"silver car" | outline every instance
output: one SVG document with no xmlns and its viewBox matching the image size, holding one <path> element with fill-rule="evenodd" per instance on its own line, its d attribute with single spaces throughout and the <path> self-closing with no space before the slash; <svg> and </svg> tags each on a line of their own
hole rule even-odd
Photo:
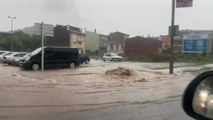
<svg viewBox="0 0 213 120">
<path fill-rule="evenodd" d="M 21 61 L 25 60 L 28 56 L 29 58 L 30 53 L 28 53 L 22 57 L 18 57 L 14 59 L 13 58 L 12 65 L 17 66 L 19 66 Z"/>
<path fill-rule="evenodd" d="M 123 59 L 124 58 L 114 53 L 108 53 L 104 55 L 103 58 L 104 61 L 122 61 Z"/>
<path fill-rule="evenodd" d="M 10 65 L 14 63 L 13 62 L 16 58 L 20 58 L 26 55 L 28 53 L 24 52 L 16 52 L 14 53 L 13 53 L 9 55 L 3 57 L 2 62 L 2 63 L 6 63 Z"/>
<path fill-rule="evenodd" d="M 14 52 L 5 51 L 7 52 L 2 52 L 4 53 L 0 54 L 0 61 L 1 63 L 4 57 L 9 55 L 13 53 Z"/>
</svg>

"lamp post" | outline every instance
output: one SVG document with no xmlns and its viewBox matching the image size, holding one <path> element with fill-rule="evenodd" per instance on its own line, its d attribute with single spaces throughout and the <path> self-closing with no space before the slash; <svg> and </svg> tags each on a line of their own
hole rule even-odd
<svg viewBox="0 0 213 120">
<path fill-rule="evenodd" d="M 13 16 L 8 16 L 9 19 L 11 19 L 11 33 L 13 36 L 13 20 L 17 18 Z M 13 51 L 13 40 L 11 38 L 11 51 Z"/>
<path fill-rule="evenodd" d="M 169 37 L 171 37 L 170 41 L 171 39 L 170 44 L 171 42 L 170 53 L 170 64 L 169 73 L 172 74 L 174 73 L 174 40 L 175 32 L 174 28 L 175 20 L 175 0 L 172 0 L 172 11 L 171 26 L 171 36 Z"/>
</svg>

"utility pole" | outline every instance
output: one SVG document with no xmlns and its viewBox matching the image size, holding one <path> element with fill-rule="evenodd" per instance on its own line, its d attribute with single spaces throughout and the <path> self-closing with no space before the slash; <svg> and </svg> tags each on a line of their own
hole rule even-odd
<svg viewBox="0 0 213 120">
<path fill-rule="evenodd" d="M 170 41 L 171 39 L 170 44 L 171 42 L 170 47 L 170 66 L 169 73 L 172 74 L 174 73 L 174 41 L 175 31 L 174 27 L 175 21 L 175 0 L 172 0 L 172 11 L 171 26 L 171 34 L 170 38 L 171 36 Z"/>
<path fill-rule="evenodd" d="M 42 43 L 42 49 L 41 62 L 41 70 L 44 71 L 44 24 L 43 21 L 41 25 L 41 29 Z"/>
<path fill-rule="evenodd" d="M 16 17 L 8 16 L 9 19 L 11 19 L 11 33 L 13 36 L 13 20 L 17 18 Z M 13 51 L 13 40 L 11 38 L 11 51 Z"/>
</svg>

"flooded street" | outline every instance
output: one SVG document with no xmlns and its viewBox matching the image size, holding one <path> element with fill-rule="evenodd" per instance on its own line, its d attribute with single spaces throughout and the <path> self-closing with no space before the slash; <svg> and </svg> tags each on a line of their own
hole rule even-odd
<svg viewBox="0 0 213 120">
<path fill-rule="evenodd" d="M 78 112 L 77 115 L 84 116 L 86 119 L 88 114 L 78 114 L 82 111 L 90 111 L 107 108 L 112 108 L 116 106 L 141 105 L 176 98 L 180 98 L 186 86 L 186 85 L 196 76 L 188 72 L 183 72 L 183 67 L 189 66 L 193 67 L 195 64 L 177 64 L 176 67 L 181 67 L 176 69 L 176 73 L 173 75 L 168 74 L 168 63 L 148 63 L 126 62 L 105 62 L 94 60 L 92 60 L 90 64 L 81 66 L 79 68 L 71 69 L 56 69 L 46 70 L 43 72 L 39 71 L 35 72 L 31 71 L 24 71 L 17 67 L 14 67 L 1 64 L 0 67 L 0 120 L 26 120 L 24 119 L 38 120 L 50 118 L 57 115 Z M 131 70 L 133 74 L 130 76 L 126 76 L 106 75 L 105 71 L 117 68 L 118 66 L 127 68 Z M 79 118 L 75 116 L 76 117 L 72 119 Z M 112 120 L 113 116 L 111 116 Z"/>
</svg>

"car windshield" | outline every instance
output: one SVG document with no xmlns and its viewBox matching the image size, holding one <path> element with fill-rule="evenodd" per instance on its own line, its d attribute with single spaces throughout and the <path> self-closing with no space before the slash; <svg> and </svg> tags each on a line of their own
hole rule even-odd
<svg viewBox="0 0 213 120">
<path fill-rule="evenodd" d="M 30 56 L 33 56 L 39 53 L 39 51 L 40 53 L 42 48 L 39 48 L 35 50 L 31 53 L 30 52 Z"/>
<path fill-rule="evenodd" d="M 118 56 L 118 55 L 114 53 L 110 53 L 111 56 Z"/>
<path fill-rule="evenodd" d="M 14 53 L 8 52 L 10 53 L 5 53 L 2 55 L 7 56 L 12 54 Z"/>
<path fill-rule="evenodd" d="M 189 82 L 197 75 L 203 71 L 213 70 L 213 0 L 0 0 L 0 101 L 0 120 L 114 120 L 186 120 L 190 119 L 184 112 L 180 106 L 182 93 Z M 13 54 L 8 52 L 19 53 L 25 52 L 30 54 L 23 56 L 8 57 L 3 55 Z M 40 51 L 45 48 L 44 54 Z M 213 106 L 213 99 L 210 104 Z M 16 61 L 12 60 L 17 57 Z M 1 53 L 4 51 L 8 53 Z"/>
<path fill-rule="evenodd" d="M 15 56 L 19 53 L 10 53 L 12 54 L 8 54 L 7 56 Z"/>
<path fill-rule="evenodd" d="M 20 52 L 19 57 L 23 57 L 29 53 L 21 53 Z"/>
<path fill-rule="evenodd" d="M 1 55 L 6 52 L 0 52 L 0 56 Z"/>
<path fill-rule="evenodd" d="M 24 53 L 17 53 L 12 55 L 15 57 L 22 57 L 26 54 Z"/>
<path fill-rule="evenodd" d="M 24 58 L 28 57 L 32 54 L 28 53 L 27 54 L 22 57 Z"/>
</svg>

